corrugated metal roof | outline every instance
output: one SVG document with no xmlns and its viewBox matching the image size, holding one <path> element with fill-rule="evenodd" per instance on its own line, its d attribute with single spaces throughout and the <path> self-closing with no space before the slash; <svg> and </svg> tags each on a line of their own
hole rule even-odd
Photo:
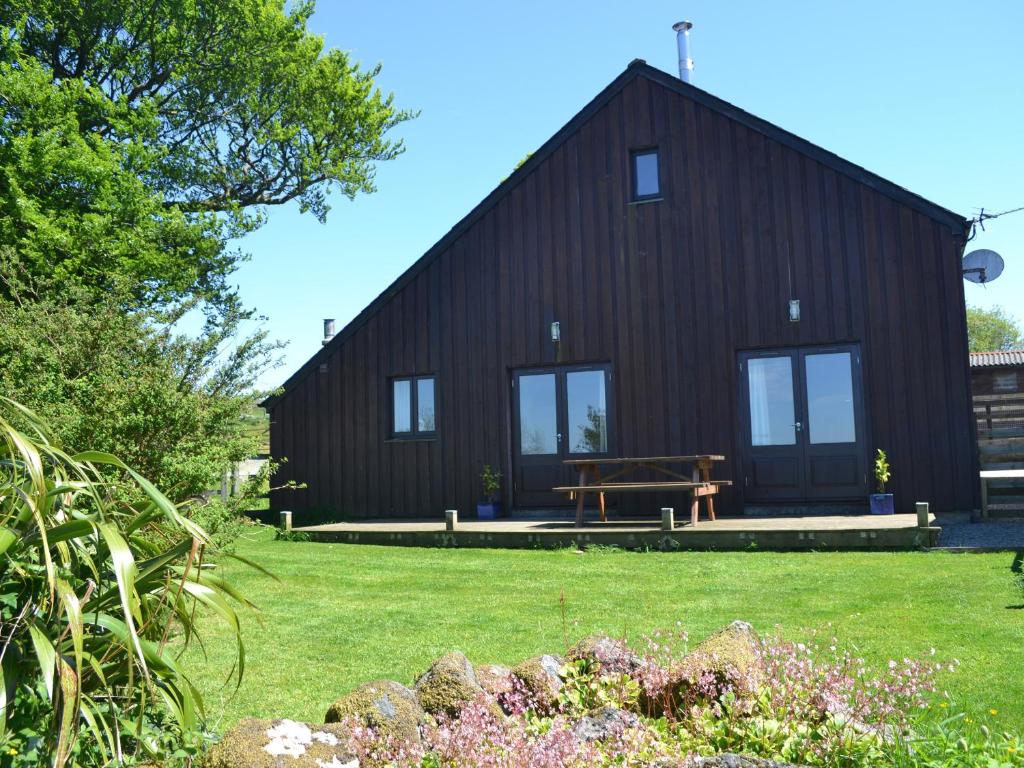
<svg viewBox="0 0 1024 768">
<path fill-rule="evenodd" d="M 1024 365 L 1024 349 L 1018 349 L 1014 350 L 985 352 L 970 353 L 970 363 L 971 367 L 982 367 L 1013 366 Z"/>
</svg>

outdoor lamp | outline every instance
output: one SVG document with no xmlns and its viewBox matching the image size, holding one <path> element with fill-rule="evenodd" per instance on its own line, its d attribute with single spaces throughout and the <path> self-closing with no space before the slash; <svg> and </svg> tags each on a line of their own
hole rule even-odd
<svg viewBox="0 0 1024 768">
<path fill-rule="evenodd" d="M 792 322 L 800 322 L 800 299 L 793 299 L 789 301 L 789 320 Z"/>
</svg>

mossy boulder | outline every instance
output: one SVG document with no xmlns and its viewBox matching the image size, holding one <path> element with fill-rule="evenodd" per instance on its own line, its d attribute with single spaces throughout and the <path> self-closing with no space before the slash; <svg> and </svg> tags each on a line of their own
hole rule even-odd
<svg viewBox="0 0 1024 768">
<path fill-rule="evenodd" d="M 697 647 L 670 670 L 670 695 L 668 699 L 674 707 L 680 707 L 717 702 L 727 692 L 734 694 L 741 706 L 752 699 L 765 683 L 765 670 L 760 639 L 750 623 L 735 620 L 729 625 L 705 638 Z"/>
<path fill-rule="evenodd" d="M 387 680 L 377 680 L 363 685 L 344 695 L 332 704 L 326 713 L 325 722 L 330 723 L 339 723 L 351 718 L 373 729 L 382 736 L 391 736 L 398 740 L 413 743 L 420 743 L 420 726 L 427 723 L 427 717 L 414 692 L 398 682 Z"/>
<path fill-rule="evenodd" d="M 701 674 L 712 673 L 719 683 L 732 685 L 739 693 L 754 692 L 764 684 L 765 670 L 760 639 L 750 623 L 736 620 L 729 625 L 707 637 L 689 654 L 681 661 L 680 670 L 688 679 L 695 679 Z"/>
<path fill-rule="evenodd" d="M 584 660 L 592 670 L 600 674 L 613 675 L 618 674 L 635 675 L 643 664 L 643 660 L 622 641 L 603 634 L 598 634 L 585 637 L 569 650 L 565 658 L 566 664 Z"/>
<path fill-rule="evenodd" d="M 226 733 L 221 741 L 212 747 L 204 761 L 204 768 L 322 768 L 327 765 L 333 768 L 358 768 L 358 760 L 347 747 L 347 728 L 340 724 L 316 725 L 287 720 L 244 719 Z"/>
<path fill-rule="evenodd" d="M 558 707 L 558 698 L 563 686 L 560 671 L 563 665 L 562 657 L 546 654 L 528 659 L 513 668 L 512 673 L 521 683 L 532 700 L 532 708 L 542 715 L 552 714 Z"/>
<path fill-rule="evenodd" d="M 457 716 L 465 705 L 484 695 L 485 692 L 478 680 L 473 666 L 462 652 L 453 651 L 437 659 L 431 666 L 416 682 L 415 687 L 416 695 L 422 708 L 431 715 Z"/>
</svg>

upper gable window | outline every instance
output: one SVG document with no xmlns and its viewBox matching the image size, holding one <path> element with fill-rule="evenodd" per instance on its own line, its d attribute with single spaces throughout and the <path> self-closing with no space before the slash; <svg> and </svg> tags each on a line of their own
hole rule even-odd
<svg viewBox="0 0 1024 768">
<path fill-rule="evenodd" d="M 637 150 L 632 153 L 633 171 L 633 200 L 637 201 L 661 198 L 658 149 Z"/>
</svg>

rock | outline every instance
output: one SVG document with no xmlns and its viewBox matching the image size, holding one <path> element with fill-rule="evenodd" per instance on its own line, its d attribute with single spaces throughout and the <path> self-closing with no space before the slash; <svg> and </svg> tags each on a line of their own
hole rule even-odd
<svg viewBox="0 0 1024 768">
<path fill-rule="evenodd" d="M 499 717 L 521 712 L 523 701 L 522 687 L 510 668 L 502 665 L 492 664 L 474 666 L 477 679 L 487 696 L 490 707 L 494 714 Z"/>
<path fill-rule="evenodd" d="M 593 669 L 601 674 L 618 674 L 635 675 L 643 665 L 643 660 L 622 641 L 601 634 L 584 637 L 568 652 L 565 659 L 566 663 L 573 663 L 580 660 L 587 661 Z"/>
<path fill-rule="evenodd" d="M 427 717 L 414 692 L 397 682 L 388 680 L 378 680 L 362 685 L 338 699 L 328 709 L 325 719 L 326 723 L 339 723 L 352 717 L 368 727 L 372 727 L 380 736 L 391 736 L 400 741 L 414 743 L 420 743 L 420 726 L 426 724 Z"/>
<path fill-rule="evenodd" d="M 764 683 L 765 673 L 760 639 L 750 623 L 735 620 L 729 625 L 707 637 L 689 654 L 681 662 L 680 671 L 691 680 L 697 680 L 702 673 L 712 672 L 718 682 L 733 685 L 739 693 L 756 692 Z"/>
<path fill-rule="evenodd" d="M 521 682 L 527 693 L 533 699 L 533 707 L 538 714 L 545 715 L 550 714 L 558 709 L 558 697 L 563 685 L 559 672 L 564 663 L 559 656 L 546 654 L 523 661 L 512 670 L 513 675 Z"/>
<path fill-rule="evenodd" d="M 435 715 L 457 716 L 465 705 L 485 693 L 479 682 L 472 665 L 463 653 L 456 650 L 437 659 L 429 669 L 415 683 L 416 695 L 422 708 L 428 713 Z"/>
<path fill-rule="evenodd" d="M 733 691 L 740 700 L 750 699 L 765 683 L 765 672 L 759 637 L 749 623 L 735 620 L 729 625 L 707 637 L 671 671 L 676 693 L 680 700 L 690 703 L 702 701 L 716 700 L 727 689 Z"/>
<path fill-rule="evenodd" d="M 306 724 L 290 720 L 274 720 L 244 719 L 226 733 L 221 741 L 212 747 L 203 764 L 205 768 L 358 768 L 358 760 L 347 748 L 347 730 L 342 724 L 316 725 Z"/>
<path fill-rule="evenodd" d="M 646 768 L 693 768 L 694 764 L 692 760 L 688 760 L 684 758 L 670 757 L 658 757 L 651 762 L 647 763 Z"/>
<path fill-rule="evenodd" d="M 640 721 L 636 714 L 616 707 L 607 706 L 593 711 L 579 720 L 572 729 L 575 736 L 581 741 L 601 741 L 621 734 L 623 731 L 640 726 Z"/>
<path fill-rule="evenodd" d="M 896 744 L 898 740 L 898 734 L 897 730 L 893 725 L 887 724 L 870 724 L 855 720 L 851 720 L 848 725 L 858 736 L 865 737 L 872 737 L 878 740 L 879 744 Z"/>
<path fill-rule="evenodd" d="M 691 764 L 695 768 L 804 768 L 793 764 L 777 762 L 762 758 L 725 753 L 712 756 L 694 758 Z"/>
<path fill-rule="evenodd" d="M 514 680 L 511 669 L 502 665 L 487 664 L 474 666 L 474 670 L 479 684 L 487 694 L 497 699 L 512 692 L 514 688 Z"/>
<path fill-rule="evenodd" d="M 678 710 L 692 705 L 717 701 L 726 690 L 731 690 L 741 703 L 749 702 L 766 681 L 760 640 L 750 623 L 736 621 L 707 637 L 692 651 L 669 670 L 667 687 L 663 690 L 642 695 L 640 703 L 643 713 L 656 717 L 669 709 Z"/>
</svg>

